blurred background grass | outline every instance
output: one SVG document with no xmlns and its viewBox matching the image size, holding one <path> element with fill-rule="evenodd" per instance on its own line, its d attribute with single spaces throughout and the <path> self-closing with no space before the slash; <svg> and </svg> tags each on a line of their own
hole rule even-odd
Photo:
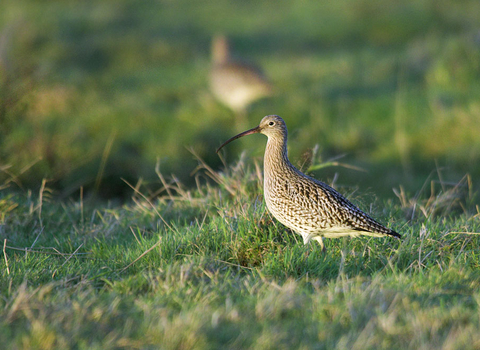
<svg viewBox="0 0 480 350">
<path fill-rule="evenodd" d="M 211 37 L 217 33 L 224 33 L 231 39 L 234 53 L 261 64 L 275 88 L 275 95 L 254 104 L 248 111 L 248 127 L 256 126 L 265 114 L 278 114 L 286 120 L 290 134 L 289 148 L 291 161 L 298 166 L 314 146 L 319 145 L 316 163 L 345 154 L 342 162 L 365 168 L 365 173 L 349 169 L 329 168 L 320 170 L 316 176 L 328 181 L 338 172 L 340 184 L 375 188 L 376 194 L 392 196 L 391 188 L 399 185 L 416 192 L 432 171 L 441 171 L 445 181 L 458 182 L 466 172 L 477 178 L 480 174 L 480 3 L 476 0 L 453 1 L 435 0 L 341 0 L 325 2 L 309 1 L 153 1 L 51 1 L 3 0 L 0 9 L 0 183 L 16 183 L 11 188 L 39 188 L 44 177 L 63 196 L 74 194 L 83 186 L 88 192 L 96 186 L 103 197 L 120 197 L 132 192 L 121 178 L 134 183 L 141 177 L 148 183 L 156 182 L 155 165 L 158 159 L 163 174 L 173 173 L 186 183 L 192 181 L 190 174 L 197 163 L 189 147 L 215 169 L 222 165 L 215 148 L 239 131 L 232 112 L 214 100 L 208 89 Z M 244 148 L 252 157 L 262 157 L 265 138 L 252 136 L 229 146 L 226 159 L 232 162 Z"/>
</svg>

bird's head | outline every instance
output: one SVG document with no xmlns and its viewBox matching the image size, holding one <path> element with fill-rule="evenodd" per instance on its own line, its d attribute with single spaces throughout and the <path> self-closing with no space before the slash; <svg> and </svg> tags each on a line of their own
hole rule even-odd
<svg viewBox="0 0 480 350">
<path fill-rule="evenodd" d="M 263 118 L 258 126 L 249 130 L 243 132 L 231 138 L 224 143 L 216 150 L 217 154 L 220 150 L 222 148 L 229 143 L 241 137 L 252 134 L 257 133 L 261 133 L 265 135 L 269 138 L 282 139 L 287 136 L 287 128 L 285 123 L 283 119 L 277 115 L 268 115 Z"/>
</svg>

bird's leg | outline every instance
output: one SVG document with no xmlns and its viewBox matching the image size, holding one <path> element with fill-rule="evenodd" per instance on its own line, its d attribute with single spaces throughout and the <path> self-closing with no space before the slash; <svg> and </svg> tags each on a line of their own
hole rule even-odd
<svg viewBox="0 0 480 350">
<path fill-rule="evenodd" d="M 322 253 L 326 253 L 326 249 L 323 242 L 323 238 L 320 236 L 313 234 L 309 234 L 307 235 L 302 235 L 304 241 L 304 245 L 308 244 L 313 238 L 315 240 L 320 244 Z"/>
<path fill-rule="evenodd" d="M 326 253 L 326 249 L 323 242 L 323 238 L 319 236 L 315 236 L 314 239 L 319 243 L 321 247 L 322 253 Z"/>
<path fill-rule="evenodd" d="M 326 249 L 323 242 L 323 238 L 319 236 L 314 236 L 316 237 L 311 237 L 315 240 L 320 244 L 322 254 L 324 254 L 326 253 Z M 308 258 L 311 251 L 317 248 L 312 245 L 314 244 L 310 244 L 307 248 L 307 249 L 304 256 L 306 257 L 304 258 Z M 307 240 L 310 241 L 310 238 Z"/>
<path fill-rule="evenodd" d="M 303 239 L 304 246 L 307 246 L 308 244 L 313 236 L 311 235 L 313 234 L 300 233 Z M 313 249 L 309 246 L 308 246 L 305 251 L 304 255 L 305 259 L 308 259 L 310 252 L 311 249 Z"/>
</svg>

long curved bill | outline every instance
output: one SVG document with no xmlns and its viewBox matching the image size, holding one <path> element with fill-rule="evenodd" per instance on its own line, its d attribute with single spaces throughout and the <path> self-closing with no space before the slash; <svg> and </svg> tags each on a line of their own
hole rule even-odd
<svg viewBox="0 0 480 350">
<path fill-rule="evenodd" d="M 216 151 L 217 154 L 224 146 L 233 141 L 241 137 L 252 134 L 261 132 L 260 131 L 260 127 L 258 126 L 256 127 L 251 129 L 243 132 L 235 136 L 234 136 L 222 144 Z"/>
</svg>

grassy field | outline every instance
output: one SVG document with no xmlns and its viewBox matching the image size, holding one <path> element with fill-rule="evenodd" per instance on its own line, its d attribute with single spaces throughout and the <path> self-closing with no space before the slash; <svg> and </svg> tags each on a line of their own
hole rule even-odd
<svg viewBox="0 0 480 350">
<path fill-rule="evenodd" d="M 378 188 L 382 196 L 391 194 L 391 187 L 401 184 L 414 193 L 436 167 L 447 168 L 447 180 L 456 182 L 467 173 L 479 177 L 480 145 L 480 58 L 478 24 L 480 20 L 480 5 L 477 0 L 457 2 L 426 0 L 397 1 L 343 0 L 330 3 L 307 1 L 280 1 L 274 6 L 224 0 L 191 5 L 191 1 L 82 1 L 53 1 L 5 0 L 1 4 L 0 21 L 2 42 L 0 56 L 0 135 L 1 183 L 14 179 L 19 186 L 38 190 L 44 177 L 63 196 L 78 195 L 79 188 L 98 191 L 105 199 L 125 195 L 129 189 L 119 178 L 135 182 L 140 178 L 159 184 L 153 168 L 159 158 L 164 174 L 173 173 L 185 183 L 194 184 L 189 175 L 196 164 L 190 148 L 217 170 L 222 164 L 213 151 L 226 137 L 238 132 L 234 115 L 210 96 L 207 81 L 210 59 L 210 39 L 215 33 L 224 32 L 232 39 L 235 54 L 260 63 L 275 87 L 275 96 L 251 106 L 247 127 L 254 127 L 265 114 L 278 114 L 286 120 L 290 133 L 290 152 L 294 163 L 301 164 L 303 155 L 318 144 L 318 162 L 346 154 L 342 161 L 364 168 L 367 172 L 342 171 L 341 183 Z M 230 146 L 230 155 L 247 147 L 250 156 L 260 157 L 264 140 L 255 137 Z M 331 179 L 338 169 L 329 169 L 320 175 Z M 384 181 L 378 187 L 377 174 L 382 174 Z"/>
<path fill-rule="evenodd" d="M 480 180 L 480 1 L 420 0 L 385 1 L 369 0 L 244 2 L 232 1 L 62 1 L 4 0 L 0 6 L 0 245 L 0 343 L 4 349 L 246 349 L 398 349 L 480 349 L 480 210 L 478 197 Z M 225 140 L 241 130 L 232 112 L 215 101 L 207 89 L 211 37 L 220 31 L 231 37 L 235 53 L 261 64 L 276 90 L 274 95 L 251 106 L 246 127 L 254 127 L 265 114 L 280 114 L 289 126 L 289 155 L 294 164 L 332 185 L 367 212 L 403 235 L 403 239 L 343 239 L 326 241 L 326 255 L 315 244 L 308 246 L 270 216 L 263 202 L 261 160 L 266 138 L 254 135 L 231 144 L 219 158 L 214 151 Z"/>
<path fill-rule="evenodd" d="M 403 234 L 403 239 L 343 239 L 326 241 L 326 255 L 315 245 L 304 246 L 301 240 L 272 219 L 266 210 L 261 195 L 261 177 L 255 167 L 240 162 L 220 174 L 204 168 L 199 171 L 199 188 L 187 190 L 177 183 L 167 184 L 164 195 L 153 200 L 135 191 L 130 204 L 119 207 L 100 206 L 80 200 L 59 203 L 51 199 L 47 187 L 40 196 L 16 195 L 2 198 L 4 249 L 0 288 L 0 338 L 4 349 L 62 349 L 69 348 L 92 349 L 130 348 L 192 349 L 235 348 L 274 349 L 301 348 L 337 349 L 392 348 L 428 349 L 473 349 L 480 347 L 480 257 L 479 250 L 480 214 L 469 191 L 469 179 L 431 195 L 430 188 L 416 195 L 386 202 L 375 201 L 372 207 L 362 207 Z M 206 184 L 204 178 L 215 178 L 215 185 Z M 363 198 L 353 198 L 358 204 Z"/>
</svg>

